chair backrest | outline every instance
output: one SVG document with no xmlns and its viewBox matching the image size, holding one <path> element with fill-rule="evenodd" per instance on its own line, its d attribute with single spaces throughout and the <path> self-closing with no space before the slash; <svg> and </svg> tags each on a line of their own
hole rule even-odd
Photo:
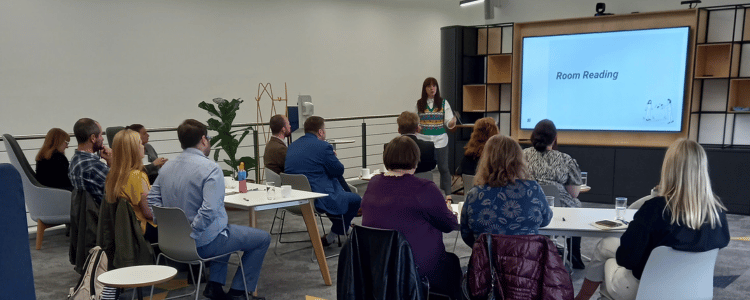
<svg viewBox="0 0 750 300">
<path fill-rule="evenodd" d="M 415 173 L 414 176 L 419 178 L 426 179 L 432 181 L 433 181 L 433 175 L 432 171 L 426 171 L 428 172 Z"/>
<path fill-rule="evenodd" d="M 38 187 L 44 187 L 36 179 L 36 175 L 34 171 L 31 167 L 24 153 L 14 137 L 9 134 L 4 134 L 3 138 L 10 162 L 20 174 L 25 188 L 27 188 L 27 185 L 32 185 Z"/>
<path fill-rule="evenodd" d="M 280 175 L 268 168 L 265 168 L 265 178 L 266 182 L 273 182 L 275 187 L 280 187 L 282 184 Z"/>
<path fill-rule="evenodd" d="M 687 252 L 675 250 L 666 246 L 659 246 L 652 251 L 645 266 L 640 282 L 636 299 L 713 299 L 713 277 L 715 264 L 718 253 L 718 249 L 702 252 Z"/>
<path fill-rule="evenodd" d="M 282 185 L 290 185 L 292 189 L 298 190 L 307 191 L 311 192 L 312 190 L 309 182 L 306 176 L 302 174 L 291 174 L 281 173 L 280 176 Z"/>
<path fill-rule="evenodd" d="M 560 203 L 559 196 L 560 198 L 560 193 L 558 189 L 555 185 L 551 185 L 541 184 L 540 185 L 546 197 L 547 196 L 551 196 L 555 197 L 555 206 L 557 207 L 561 206 Z"/>
<path fill-rule="evenodd" d="M 410 245 L 399 231 L 353 225 L 352 234 L 341 252 L 338 265 L 337 295 L 338 299 L 404 299 L 403 295 L 410 295 L 409 299 L 425 299 L 428 289 L 425 282 L 420 278 Z"/>
<path fill-rule="evenodd" d="M 167 256 L 173 260 L 184 262 L 197 261 L 202 259 L 197 252 L 196 244 L 194 239 L 189 236 L 192 231 L 192 228 L 183 210 L 179 208 L 172 208 L 152 206 L 154 216 L 158 223 L 157 229 L 158 233 L 159 249 Z"/>
<path fill-rule="evenodd" d="M 474 185 L 473 183 L 474 181 L 474 175 L 472 175 L 462 174 L 462 178 L 464 190 L 464 195 L 467 195 L 470 190 Z"/>
<path fill-rule="evenodd" d="M 3 233 L 0 239 L 0 264 L 3 270 L 0 274 L 0 281 L 5 287 L 10 287 L 15 299 L 36 299 L 27 225 L 26 220 L 26 210 L 24 206 L 24 195 L 20 173 L 14 167 L 8 164 L 0 164 L 0 201 L 4 205 L 0 212 L 0 217 L 3 221 Z"/>
<path fill-rule="evenodd" d="M 292 189 L 297 190 L 308 191 L 312 191 L 311 187 L 308 180 L 306 176 L 302 174 L 292 174 L 280 173 L 280 181 L 282 185 L 290 185 Z M 285 207 L 284 209 L 296 215 L 302 215 L 301 207 L 297 206 L 291 206 L 289 207 Z M 310 201 L 314 201 L 314 199 L 310 199 Z"/>
<path fill-rule="evenodd" d="M 108 143 L 109 146 L 112 147 L 113 140 L 115 135 L 120 131 L 126 128 L 122 126 L 114 126 L 112 127 L 107 127 L 105 131 Z"/>
</svg>

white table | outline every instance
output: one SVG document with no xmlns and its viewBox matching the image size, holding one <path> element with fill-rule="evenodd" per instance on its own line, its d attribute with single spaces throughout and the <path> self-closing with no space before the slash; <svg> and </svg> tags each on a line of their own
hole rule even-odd
<svg viewBox="0 0 750 300">
<path fill-rule="evenodd" d="M 98 281 L 107 286 L 121 288 L 137 288 L 138 298 L 142 300 L 142 293 L 140 288 L 146 286 L 150 286 L 166 282 L 174 278 L 177 273 L 176 269 L 172 267 L 160 265 L 141 265 L 115 269 L 104 273 L 97 277 Z"/>
<path fill-rule="evenodd" d="M 624 233 L 626 229 L 609 230 L 602 230 L 591 225 L 591 223 L 602 220 L 614 220 L 616 216 L 615 209 L 587 208 L 552 207 L 553 217 L 549 225 L 538 229 L 538 234 L 545 235 L 571 237 L 575 236 L 600 238 L 611 237 L 619 237 Z M 637 210 L 633 209 L 626 209 L 625 221 L 632 221 L 634 215 Z M 567 242 L 564 247 L 563 257 L 567 258 L 567 261 L 572 263 L 572 257 L 568 256 Z"/>
<path fill-rule="evenodd" d="M 238 182 L 228 177 L 225 177 L 225 183 L 228 188 L 224 191 L 228 194 L 224 197 L 225 206 L 247 210 L 249 211 L 249 221 L 251 227 L 256 227 L 256 211 L 266 210 L 294 206 L 300 206 L 303 216 L 325 284 L 329 286 L 333 284 L 332 283 L 316 220 L 314 216 L 314 209 L 312 199 L 328 196 L 328 194 L 319 193 L 296 190 L 292 190 L 289 197 L 281 197 L 280 188 L 277 187 L 276 199 L 270 200 L 267 199 L 266 185 L 247 183 L 248 193 L 238 193 Z"/>
<path fill-rule="evenodd" d="M 539 228 L 539 235 L 579 236 L 592 237 L 598 238 L 611 237 L 619 237 L 624 233 L 625 229 L 613 230 L 602 230 L 592 226 L 591 223 L 602 220 L 614 220 L 616 215 L 615 209 L 587 208 L 552 207 L 553 217 L 549 225 L 544 227 Z M 637 209 L 626 209 L 625 221 L 631 221 Z"/>
<path fill-rule="evenodd" d="M 353 143 L 356 141 L 352 139 L 329 139 L 325 141 L 332 145 L 334 152 L 336 149 L 336 145 L 338 144 L 342 144 Z"/>
</svg>

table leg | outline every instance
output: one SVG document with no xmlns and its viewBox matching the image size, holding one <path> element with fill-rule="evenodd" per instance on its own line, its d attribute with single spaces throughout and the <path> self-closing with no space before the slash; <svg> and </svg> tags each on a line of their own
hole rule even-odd
<svg viewBox="0 0 750 300">
<path fill-rule="evenodd" d="M 141 287 L 137 287 L 136 290 L 137 290 L 138 298 L 139 300 L 143 300 L 142 289 Z"/>
<path fill-rule="evenodd" d="M 257 224 L 256 219 L 256 212 L 254 208 L 252 206 L 249 210 L 249 226 L 255 228 L 256 228 Z"/>
<path fill-rule="evenodd" d="M 249 210 L 249 226 L 255 228 L 256 228 L 257 225 L 256 212 L 253 206 Z M 254 293 L 253 291 L 253 296 L 257 297 L 258 295 L 258 287 L 256 286 Z"/>
<path fill-rule="evenodd" d="M 310 239 L 313 245 L 314 250 L 325 285 L 331 286 L 332 284 L 330 274 L 321 240 L 313 210 L 313 202 L 311 201 L 306 204 L 299 205 L 300 206 Z"/>
</svg>

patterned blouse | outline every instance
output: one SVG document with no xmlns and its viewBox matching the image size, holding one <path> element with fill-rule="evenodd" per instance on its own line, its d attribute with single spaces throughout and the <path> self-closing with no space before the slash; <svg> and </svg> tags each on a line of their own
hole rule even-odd
<svg viewBox="0 0 750 300">
<path fill-rule="evenodd" d="M 557 202 L 566 207 L 581 207 L 580 201 L 569 194 L 565 188 L 566 185 L 582 185 L 581 172 L 576 160 L 569 155 L 556 150 L 551 150 L 540 152 L 531 146 L 523 150 L 528 166 L 532 178 L 540 184 L 547 185 L 555 185 L 559 192 L 561 198 Z"/>
<path fill-rule="evenodd" d="M 538 233 L 538 228 L 549 224 L 553 214 L 541 188 L 534 180 L 516 180 L 514 184 L 510 184 L 502 187 L 491 187 L 487 185 L 476 186 L 470 190 L 466 197 L 466 201 L 461 212 L 461 235 L 466 244 L 471 247 L 476 239 L 483 233 L 510 235 L 529 235 Z"/>
</svg>

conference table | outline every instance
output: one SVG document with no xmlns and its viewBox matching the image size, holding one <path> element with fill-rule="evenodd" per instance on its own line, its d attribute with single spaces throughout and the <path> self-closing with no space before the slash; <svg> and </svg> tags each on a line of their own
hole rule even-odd
<svg viewBox="0 0 750 300">
<path fill-rule="evenodd" d="M 575 236 L 599 238 L 612 237 L 620 237 L 625 232 L 626 228 L 605 230 L 595 227 L 591 224 L 597 221 L 604 220 L 614 220 L 616 216 L 615 209 L 589 208 L 552 207 L 553 215 L 551 222 L 547 226 L 539 228 L 538 234 L 543 235 L 571 237 Z M 625 215 L 625 221 L 631 222 L 637 209 L 627 209 Z M 572 257 L 568 257 L 567 243 L 564 243 L 563 256 L 567 262 L 571 263 Z"/>
<path fill-rule="evenodd" d="M 239 183 L 235 180 L 229 177 L 225 177 L 225 182 L 226 188 L 224 202 L 226 207 L 232 207 L 249 211 L 249 222 L 251 227 L 256 227 L 256 211 L 259 211 L 294 206 L 299 206 L 301 210 L 314 250 L 325 285 L 331 286 L 332 282 L 331 278 L 314 213 L 314 209 L 312 199 L 328 196 L 328 194 L 303 191 L 292 189 L 289 197 L 281 197 L 280 188 L 276 186 L 277 192 L 274 200 L 267 200 L 266 186 L 252 183 L 247 183 L 247 193 L 239 193 Z"/>
<path fill-rule="evenodd" d="M 615 209 L 589 208 L 552 207 L 553 217 L 549 225 L 539 228 L 538 234 L 543 235 L 575 236 L 601 238 L 610 237 L 619 237 L 624 233 L 625 229 L 604 230 L 594 227 L 591 223 L 602 220 L 614 220 L 616 215 Z M 625 221 L 630 221 L 633 219 L 636 209 L 626 209 Z"/>
</svg>

